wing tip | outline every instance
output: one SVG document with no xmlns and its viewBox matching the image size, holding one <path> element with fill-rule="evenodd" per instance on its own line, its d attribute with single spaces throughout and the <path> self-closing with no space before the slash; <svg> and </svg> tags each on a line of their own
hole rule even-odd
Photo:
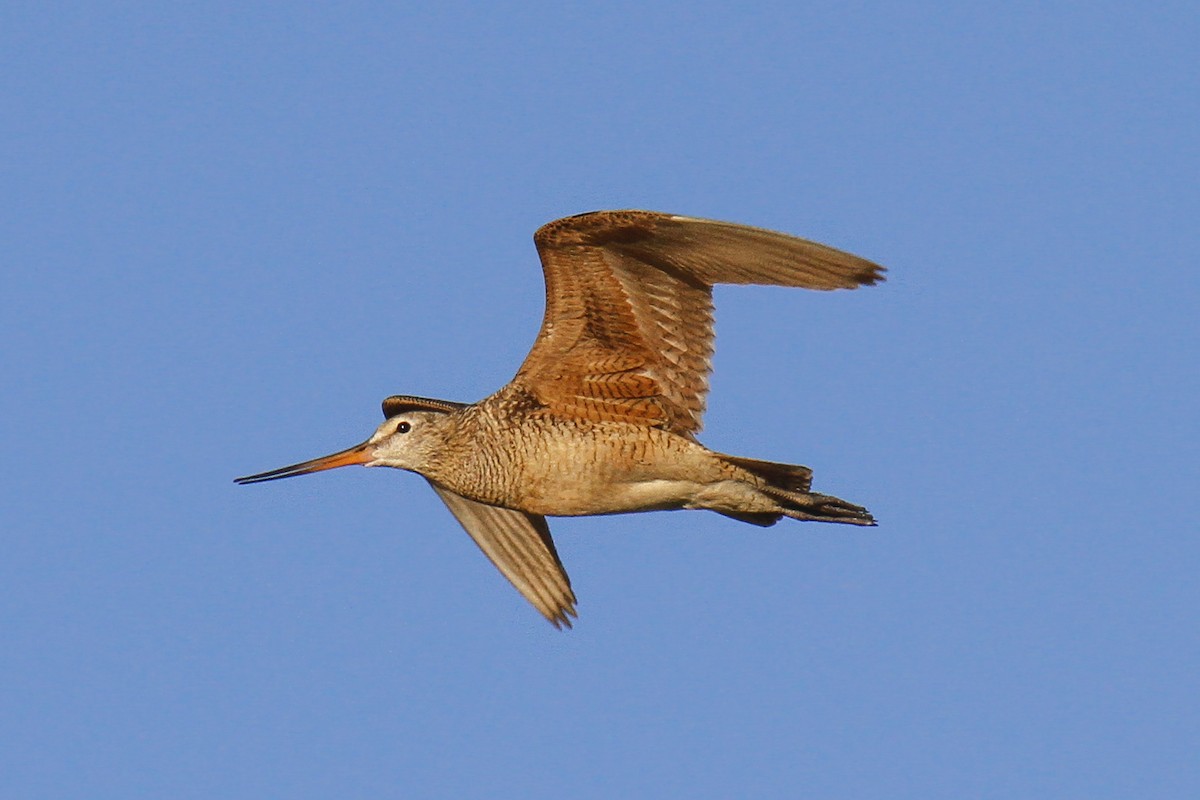
<svg viewBox="0 0 1200 800">
<path fill-rule="evenodd" d="M 857 282 L 853 288 L 860 286 L 873 286 L 887 281 L 887 268 L 872 262 L 866 261 L 863 270 L 854 276 Z"/>
<path fill-rule="evenodd" d="M 578 614 L 574 606 L 574 600 L 570 604 L 561 606 L 552 613 L 539 609 L 545 618 L 554 626 L 556 630 L 569 630 L 573 629 L 573 625 L 572 618 L 577 619 Z"/>
</svg>

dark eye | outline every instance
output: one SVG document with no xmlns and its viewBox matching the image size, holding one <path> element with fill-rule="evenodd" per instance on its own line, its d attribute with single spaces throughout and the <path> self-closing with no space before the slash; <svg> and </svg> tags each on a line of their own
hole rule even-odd
<svg viewBox="0 0 1200 800">
<path fill-rule="evenodd" d="M 411 429 L 411 424 L 406 421 L 402 421 L 397 425 L 396 432 L 403 434 L 409 432 Z"/>
</svg>

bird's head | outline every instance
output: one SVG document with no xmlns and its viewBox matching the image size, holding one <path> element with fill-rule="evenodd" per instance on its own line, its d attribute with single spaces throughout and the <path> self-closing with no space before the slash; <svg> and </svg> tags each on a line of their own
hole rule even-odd
<svg viewBox="0 0 1200 800">
<path fill-rule="evenodd" d="M 383 404 L 386 419 L 366 441 L 340 452 L 265 472 L 235 479 L 238 484 L 248 484 L 275 480 L 349 465 L 384 466 L 420 472 L 436 455 L 445 440 L 444 434 L 451 422 L 450 414 L 462 408 L 463 404 L 403 396 L 389 397 Z"/>
</svg>

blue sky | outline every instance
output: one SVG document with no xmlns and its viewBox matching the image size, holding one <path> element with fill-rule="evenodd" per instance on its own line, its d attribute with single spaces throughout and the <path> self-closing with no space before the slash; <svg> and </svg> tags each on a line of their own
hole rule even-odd
<svg viewBox="0 0 1200 800">
<path fill-rule="evenodd" d="M 690 4 L 43 4 L 0 9 L 0 370 L 5 465 L 0 510 L 0 795 L 49 798 L 600 797 L 1111 798 L 1200 796 L 1197 456 L 1200 20 L 1191 4 Z M 766 531 L 700 512 L 554 521 L 553 529 L 580 599 L 577 629 L 555 632 L 498 576 L 420 479 L 396 471 L 348 469 L 264 486 L 236 487 L 231 478 L 330 452 L 364 439 L 389 393 L 478 400 L 512 377 L 541 321 L 543 287 L 530 235 L 544 221 L 583 210 L 646 207 L 781 229 L 848 249 L 890 267 L 887 284 L 839 294 L 736 287 L 717 289 L 717 366 L 703 440 L 719 451 L 812 465 L 816 487 L 869 506 L 882 522 L 876 530 L 784 523 Z"/>
</svg>

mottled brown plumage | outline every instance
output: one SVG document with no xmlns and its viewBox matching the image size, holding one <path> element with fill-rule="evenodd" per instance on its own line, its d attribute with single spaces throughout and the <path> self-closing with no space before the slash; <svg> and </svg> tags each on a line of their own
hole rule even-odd
<svg viewBox="0 0 1200 800">
<path fill-rule="evenodd" d="M 751 524 L 770 525 L 782 518 L 869 525 L 875 521 L 863 507 L 810 491 L 811 471 L 805 467 L 723 455 L 709 450 L 693 438 L 701 427 L 713 351 L 711 286 L 718 283 L 777 285 L 826 290 L 873 284 L 883 279 L 883 268 L 851 254 L 788 235 L 735 224 L 643 211 L 609 211 L 577 215 L 546 224 L 534 234 L 546 280 L 546 312 L 536 342 L 511 383 L 475 405 L 397 395 L 382 403 L 386 422 L 363 444 L 330 456 L 237 480 L 241 483 L 259 482 L 350 464 L 396 467 L 422 473 L 497 569 L 553 624 L 569 626 L 576 600 L 549 533 L 545 515 L 568 516 L 685 508 L 705 508 Z"/>
</svg>

